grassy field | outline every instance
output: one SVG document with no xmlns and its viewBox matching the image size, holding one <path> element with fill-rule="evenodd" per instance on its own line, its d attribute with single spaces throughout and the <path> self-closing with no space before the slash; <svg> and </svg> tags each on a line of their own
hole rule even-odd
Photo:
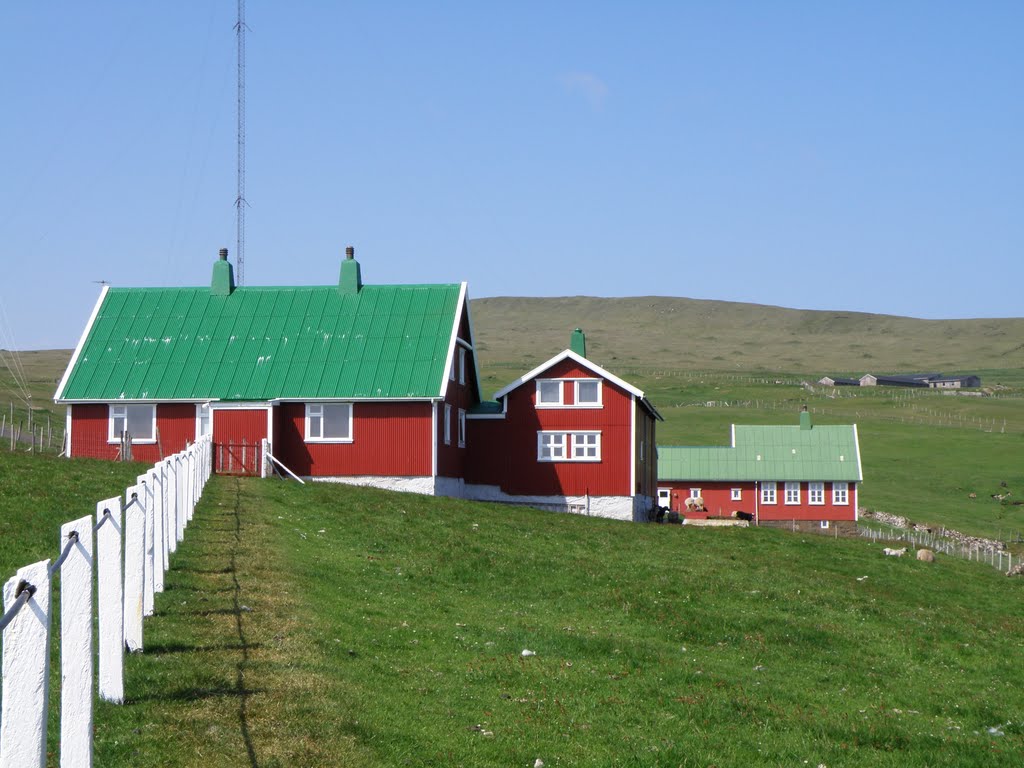
<svg viewBox="0 0 1024 768">
<path fill-rule="evenodd" d="M 1017 766 L 1024 743 L 1024 687 L 1019 662 L 1024 645 L 1023 583 L 987 567 L 945 558 L 933 565 L 881 556 L 880 545 L 755 529 L 714 531 L 628 524 L 491 505 L 351 488 L 217 477 L 211 482 L 146 627 L 146 652 L 127 658 L 125 706 L 100 705 L 95 716 L 97 766 L 531 766 L 538 757 L 548 766 Z M 0 478 L 17 471 L 20 496 L 72 473 L 96 474 L 95 485 L 78 485 L 96 501 L 129 479 L 109 474 L 112 465 L 0 454 Z M 15 531 L 23 550 L 56 552 L 56 526 L 75 513 L 53 511 L 51 531 Z M 6 573 L 25 561 L 6 548 L 0 558 Z"/>
</svg>

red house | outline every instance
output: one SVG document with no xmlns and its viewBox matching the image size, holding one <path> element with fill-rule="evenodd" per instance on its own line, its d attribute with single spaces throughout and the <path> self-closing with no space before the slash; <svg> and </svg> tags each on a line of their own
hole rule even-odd
<svg viewBox="0 0 1024 768">
<path fill-rule="evenodd" d="M 176 452 L 202 434 L 213 433 L 215 471 L 265 476 L 281 466 L 296 474 L 434 494 L 459 493 L 465 466 L 465 413 L 480 401 L 466 284 L 379 286 L 362 284 L 360 265 L 349 247 L 336 285 L 319 287 L 236 287 L 226 250 L 222 250 L 209 288 L 104 288 L 56 394 L 56 402 L 68 405 L 66 455 L 114 458 L 130 444 L 133 458 L 154 462 Z"/>
<path fill-rule="evenodd" d="M 658 504 L 691 520 L 743 517 L 757 524 L 795 530 L 850 534 L 856 533 L 858 484 L 862 481 L 859 442 L 856 425 L 813 425 L 810 414 L 804 410 L 797 426 L 732 426 L 732 445 L 718 447 L 658 446 Z"/>
<path fill-rule="evenodd" d="M 643 392 L 587 359 L 583 331 L 575 330 L 569 347 L 496 393 L 494 403 L 484 403 L 468 415 L 469 439 L 474 449 L 468 454 L 465 496 L 469 498 L 509 502 L 627 520 L 647 520 L 653 508 L 656 483 L 655 423 L 662 418 Z"/>
<path fill-rule="evenodd" d="M 583 333 L 575 332 L 572 346 L 496 394 L 496 402 L 481 403 L 475 345 L 465 284 L 379 286 L 362 284 L 360 265 L 349 248 L 336 285 L 312 287 L 236 287 L 225 249 L 215 264 L 210 286 L 194 288 L 104 288 L 54 398 L 68 406 L 66 455 L 114 459 L 129 448 L 136 459 L 153 462 L 178 451 L 202 435 L 212 434 L 215 472 L 267 476 L 276 470 L 304 477 L 431 494 L 508 501 L 631 520 L 648 519 L 656 490 L 655 421 L 661 418 L 642 392 L 587 359 Z"/>
</svg>

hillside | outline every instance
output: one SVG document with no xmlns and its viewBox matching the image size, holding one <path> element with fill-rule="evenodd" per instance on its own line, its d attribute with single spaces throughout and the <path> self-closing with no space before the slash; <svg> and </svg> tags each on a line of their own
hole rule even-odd
<svg viewBox="0 0 1024 768">
<path fill-rule="evenodd" d="M 706 370 L 791 371 L 806 374 L 888 372 L 915 370 L 936 370 L 948 373 L 1024 367 L 1024 319 L 927 320 L 863 313 L 799 310 L 760 305 L 653 296 L 626 298 L 565 297 L 555 298 L 485 298 L 472 300 L 471 307 L 483 367 L 536 362 L 567 346 L 569 330 L 577 326 L 586 330 L 590 356 L 608 366 Z"/>
</svg>

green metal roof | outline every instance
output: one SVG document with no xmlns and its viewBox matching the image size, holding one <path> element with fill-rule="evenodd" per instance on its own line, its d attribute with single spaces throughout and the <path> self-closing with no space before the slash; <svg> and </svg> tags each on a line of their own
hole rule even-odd
<svg viewBox="0 0 1024 768">
<path fill-rule="evenodd" d="M 60 400 L 246 400 L 342 398 L 405 398 L 438 397 L 447 378 L 447 360 L 461 295 L 460 284 L 437 285 L 363 286 L 359 292 L 344 296 L 336 287 L 238 287 L 228 295 L 216 295 L 208 288 L 108 288 L 57 396 Z"/>
<path fill-rule="evenodd" d="M 735 446 L 719 447 L 658 446 L 658 480 L 702 481 L 787 481 L 858 481 L 862 479 L 856 425 L 816 425 L 808 430 L 796 426 L 737 426 L 733 427 Z"/>
</svg>

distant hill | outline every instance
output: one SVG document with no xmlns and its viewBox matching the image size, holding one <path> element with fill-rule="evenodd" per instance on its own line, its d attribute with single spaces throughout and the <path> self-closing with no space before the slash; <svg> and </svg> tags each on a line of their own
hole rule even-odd
<svg viewBox="0 0 1024 768">
<path fill-rule="evenodd" d="M 600 364 L 619 369 L 636 366 L 702 370 L 715 369 L 805 372 L 809 374 L 886 372 L 926 370 L 948 373 L 1024 367 L 1024 318 L 994 319 L 931 320 L 853 312 L 798 310 L 763 305 L 666 297 L 600 298 L 579 296 L 550 298 L 495 297 L 472 300 L 471 309 L 483 366 L 537 363 L 568 346 L 570 329 L 579 326 L 587 333 L 588 355 Z"/>
</svg>

